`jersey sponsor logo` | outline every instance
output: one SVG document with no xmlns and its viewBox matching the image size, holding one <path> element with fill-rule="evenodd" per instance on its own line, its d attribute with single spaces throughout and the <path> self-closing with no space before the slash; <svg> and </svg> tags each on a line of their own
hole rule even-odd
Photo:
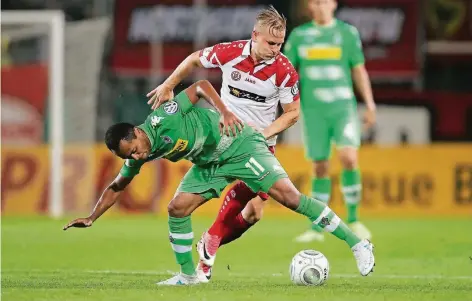
<svg viewBox="0 0 472 301">
<path fill-rule="evenodd" d="M 237 71 L 233 71 L 231 74 L 231 78 L 235 81 L 239 81 L 241 78 L 241 73 Z"/>
<path fill-rule="evenodd" d="M 264 102 L 266 101 L 266 97 L 258 95 L 254 93 L 250 92 L 240 89 L 234 87 L 230 85 L 228 85 L 231 96 L 232 95 L 238 98 L 242 98 L 252 100 L 258 102 Z"/>
<path fill-rule="evenodd" d="M 166 103 L 163 108 L 164 112 L 170 115 L 174 114 L 176 113 L 178 109 L 178 105 L 177 102 L 173 101 L 170 101 Z"/>
<path fill-rule="evenodd" d="M 169 157 L 170 157 L 178 153 L 183 151 L 187 148 L 188 144 L 188 140 L 186 140 L 179 138 L 172 149 L 164 156 Z"/>
<path fill-rule="evenodd" d="M 306 49 L 306 58 L 310 60 L 340 60 L 342 55 L 342 49 L 339 47 L 331 47 L 326 46 L 322 47 L 313 47 Z"/>
<path fill-rule="evenodd" d="M 297 95 L 299 92 L 299 82 L 297 81 L 293 86 L 291 89 L 291 92 L 293 96 Z"/>
<path fill-rule="evenodd" d="M 250 78 L 246 78 L 245 81 L 251 83 L 252 84 L 256 84 L 255 80 L 254 80 Z"/>
<path fill-rule="evenodd" d="M 164 118 L 164 117 L 153 116 L 151 119 L 151 125 L 152 127 L 156 127 Z"/>
</svg>

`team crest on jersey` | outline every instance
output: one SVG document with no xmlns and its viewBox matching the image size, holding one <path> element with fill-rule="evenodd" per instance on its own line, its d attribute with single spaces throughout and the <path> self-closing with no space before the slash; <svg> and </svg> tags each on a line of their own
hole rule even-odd
<svg viewBox="0 0 472 301">
<path fill-rule="evenodd" d="M 169 144 L 173 143 L 172 137 L 171 139 L 169 136 L 165 136 L 163 135 L 161 136 L 160 136 L 163 141 L 165 144 Z"/>
<path fill-rule="evenodd" d="M 241 78 L 241 73 L 237 71 L 233 71 L 231 74 L 231 78 L 235 81 L 239 81 Z"/>
<path fill-rule="evenodd" d="M 168 101 L 163 107 L 164 112 L 170 115 L 174 114 L 176 113 L 178 109 L 178 105 L 177 102 L 173 101 Z"/>
<path fill-rule="evenodd" d="M 342 43 L 342 37 L 340 33 L 338 32 L 334 35 L 333 39 L 333 43 L 336 45 L 341 45 Z"/>
<path fill-rule="evenodd" d="M 299 92 L 299 82 L 297 81 L 293 86 L 291 89 L 292 96 L 293 94 L 294 96 L 298 94 Z"/>
</svg>

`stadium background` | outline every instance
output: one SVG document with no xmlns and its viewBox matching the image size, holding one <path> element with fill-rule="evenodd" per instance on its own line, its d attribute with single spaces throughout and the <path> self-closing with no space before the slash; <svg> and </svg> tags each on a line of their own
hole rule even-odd
<svg viewBox="0 0 472 301">
<path fill-rule="evenodd" d="M 364 146 L 360 153 L 361 168 L 364 173 L 363 215 L 396 214 L 405 215 L 472 214 L 472 87 L 469 82 L 472 69 L 472 5 L 470 1 L 448 1 L 360 0 L 339 1 L 338 17 L 354 24 L 359 28 L 378 106 L 378 121 L 374 128 L 363 135 Z M 288 17 L 288 33 L 295 26 L 308 20 L 304 1 L 209 0 L 205 1 L 176 0 L 168 1 L 141 0 L 91 1 L 22 1 L 2 2 L 2 9 L 62 9 L 66 14 L 65 41 L 64 138 L 65 142 L 64 177 L 64 213 L 86 212 L 92 208 L 97 196 L 114 176 L 121 164 L 102 147 L 102 138 L 107 127 L 114 122 L 125 121 L 139 123 L 149 112 L 145 94 L 164 79 L 190 52 L 218 42 L 249 38 L 254 15 L 261 6 L 271 3 Z M 49 161 L 47 66 L 44 62 L 45 50 L 43 38 L 12 39 L 7 28 L 2 37 L 2 214 L 48 214 L 50 168 Z M 137 179 L 114 210 L 126 212 L 163 212 L 179 181 L 189 165 L 185 163 L 154 162 L 150 164 Z M 300 126 L 296 125 L 280 136 L 278 156 L 295 182 L 305 193 L 309 192 L 311 170 L 303 154 Z M 218 70 L 199 72 L 177 88 L 182 89 L 198 78 L 209 78 L 217 88 L 221 84 Z M 334 181 L 332 205 L 336 210 L 343 210 L 338 184 Z M 197 214 L 216 212 L 220 201 L 214 200 L 199 210 Z M 267 211 L 285 214 L 286 210 L 271 202 Z M 335 163 L 333 175 L 339 173 L 339 166 Z"/>
<path fill-rule="evenodd" d="M 26 301 L 37 300 L 179 300 L 294 300 L 365 301 L 472 300 L 471 229 L 472 221 L 472 0 L 339 0 L 338 17 L 356 25 L 360 32 L 378 106 L 378 120 L 373 129 L 364 133 L 360 159 L 364 187 L 360 217 L 373 233 L 377 263 L 373 276 L 360 277 L 351 254 L 342 241 L 329 236 L 324 243 L 297 244 L 292 239 L 309 228 L 308 222 L 269 200 L 263 219 L 240 239 L 220 249 L 212 280 L 208 285 L 186 288 L 157 288 L 153 283 L 167 278 L 178 269 L 169 243 L 166 206 L 190 163 L 158 161 L 147 164 L 117 204 L 89 229 L 73 229 L 63 232 L 62 228 L 70 219 L 85 215 L 91 210 L 104 187 L 113 179 L 121 164 L 102 144 L 104 132 L 109 125 L 117 121 L 140 122 L 150 112 L 144 94 L 164 80 L 181 60 L 194 50 L 222 41 L 249 38 L 255 14 L 262 5 L 272 4 L 288 17 L 289 30 L 308 19 L 305 0 L 3 0 L 2 4 L 1 53 L 1 296 L 2 300 Z M 288 276 L 288 266 L 294 254 L 307 247 L 319 250 L 329 258 L 331 272 L 327 285 L 315 288 L 292 286 Z M 281 135 L 276 153 L 293 181 L 305 194 L 310 192 L 311 164 L 305 160 L 300 128 L 297 124 Z M 63 47 L 52 43 L 47 26 L 25 22 L 48 10 L 61 10 L 65 16 Z M 215 199 L 198 209 L 192 217 L 192 225 L 196 240 L 211 223 L 221 203 Z M 345 212 L 339 185 L 340 164 L 335 160 L 333 164 L 333 195 L 330 205 L 344 218 Z M 204 71 L 197 72 L 176 89 L 181 90 L 197 79 L 208 78 L 219 89 L 220 71 Z M 51 49 L 64 51 L 63 74 L 57 82 L 49 80 L 60 57 L 51 57 Z M 19 17 L 20 25 L 6 22 L 6 9 L 12 13 L 35 9 L 33 15 Z M 64 158 L 52 156 L 58 144 L 64 151 Z M 64 98 L 53 97 L 58 88 L 63 88 Z M 52 127 L 59 116 L 60 128 Z"/>
</svg>

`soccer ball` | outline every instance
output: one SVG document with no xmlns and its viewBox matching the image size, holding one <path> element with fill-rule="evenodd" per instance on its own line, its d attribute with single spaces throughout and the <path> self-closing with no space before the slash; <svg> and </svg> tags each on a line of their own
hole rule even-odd
<svg viewBox="0 0 472 301">
<path fill-rule="evenodd" d="M 327 281 L 329 274 L 329 263 L 327 259 L 321 252 L 314 250 L 303 250 L 295 255 L 292 260 L 289 271 L 292 282 L 297 285 L 309 285 L 316 286 L 321 285 Z"/>
</svg>

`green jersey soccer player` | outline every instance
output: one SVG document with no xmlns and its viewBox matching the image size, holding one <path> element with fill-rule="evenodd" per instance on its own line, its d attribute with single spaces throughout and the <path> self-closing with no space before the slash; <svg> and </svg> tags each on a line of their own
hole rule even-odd
<svg viewBox="0 0 472 301">
<path fill-rule="evenodd" d="M 314 223 L 343 240 L 352 248 L 360 273 L 365 276 L 372 271 L 374 263 L 373 246 L 369 241 L 359 239 L 324 203 L 300 194 L 288 178 L 286 172 L 268 148 L 263 135 L 248 126 L 244 126 L 239 119 L 225 107 L 220 97 L 208 81 L 201 81 L 181 92 L 178 96 L 162 105 L 149 115 L 145 122 L 137 127 L 126 123 L 115 124 L 108 129 L 105 139 L 108 148 L 116 155 L 126 160 L 117 178 L 106 188 L 90 216 L 71 221 L 64 229 L 71 227 L 88 227 L 109 208 L 113 205 L 124 189 L 139 172 L 140 168 L 144 163 L 154 159 L 163 158 L 173 162 L 183 159 L 189 160 L 194 164 L 183 178 L 174 197 L 168 205 L 169 225 L 169 239 L 177 261 L 181 268 L 181 274 L 157 284 L 163 285 L 185 285 L 208 281 L 205 276 L 196 273 L 192 255 L 193 234 L 190 216 L 195 209 L 210 199 L 217 197 L 228 184 L 237 179 L 244 181 L 253 191 L 262 191 L 267 193 L 280 203 L 290 209 L 306 216 Z M 208 109 L 193 107 L 201 97 L 216 107 L 220 113 Z"/>
<path fill-rule="evenodd" d="M 359 34 L 355 27 L 334 18 L 334 13 L 337 4 L 335 0 L 309 0 L 309 7 L 314 16 L 314 20 L 295 28 L 290 35 L 285 46 L 285 54 L 299 72 L 300 82 L 301 110 L 303 118 L 304 139 L 307 155 L 314 163 L 314 178 L 312 182 L 312 193 L 315 198 L 327 203 L 330 197 L 331 183 L 329 176 L 329 161 L 332 143 L 336 144 L 343 169 L 341 175 L 342 192 L 348 209 L 347 221 L 359 237 L 370 239 L 370 231 L 358 221 L 357 212 L 361 194 L 361 179 L 357 159 L 357 150 L 360 144 L 361 133 L 353 87 L 353 80 L 366 103 L 367 109 L 365 119 L 365 127 L 371 126 L 375 120 L 375 108 L 369 78 L 364 65 L 364 58 Z M 302 242 L 325 239 L 317 226 L 313 224 L 312 229 L 299 236 L 296 240 Z"/>
</svg>

